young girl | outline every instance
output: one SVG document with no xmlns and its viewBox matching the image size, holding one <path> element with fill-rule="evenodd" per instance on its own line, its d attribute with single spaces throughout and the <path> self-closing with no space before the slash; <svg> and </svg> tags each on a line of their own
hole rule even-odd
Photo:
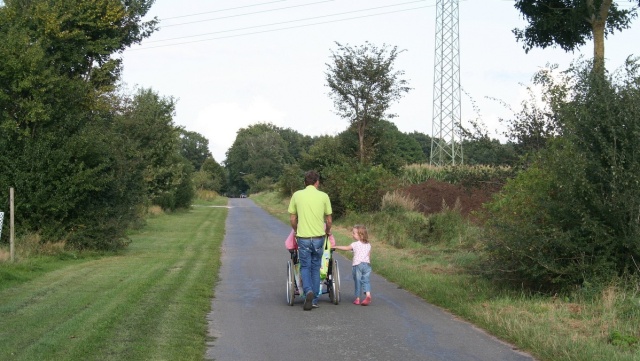
<svg viewBox="0 0 640 361">
<path fill-rule="evenodd" d="M 370 282 L 370 276 L 371 270 L 370 261 L 371 245 L 368 240 L 368 235 L 366 227 L 362 225 L 353 226 L 352 237 L 356 241 L 347 246 L 335 246 L 336 249 L 353 251 L 352 270 L 355 286 L 355 298 L 354 304 L 365 306 L 369 305 L 371 301 Z M 363 292 L 366 297 L 361 303 L 360 298 Z"/>
</svg>

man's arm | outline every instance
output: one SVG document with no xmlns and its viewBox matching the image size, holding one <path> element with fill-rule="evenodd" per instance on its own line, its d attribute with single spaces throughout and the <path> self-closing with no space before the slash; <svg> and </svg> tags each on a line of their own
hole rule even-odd
<svg viewBox="0 0 640 361">
<path fill-rule="evenodd" d="M 325 232 L 328 236 L 329 235 L 331 234 L 332 220 L 332 215 L 326 215 L 325 218 Z"/>
<path fill-rule="evenodd" d="M 290 214 L 290 224 L 294 232 L 297 232 L 297 227 L 298 223 L 297 216 L 296 214 Z"/>
</svg>

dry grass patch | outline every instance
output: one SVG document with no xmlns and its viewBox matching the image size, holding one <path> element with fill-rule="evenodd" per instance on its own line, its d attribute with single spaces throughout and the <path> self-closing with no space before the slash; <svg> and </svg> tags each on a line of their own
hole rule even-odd
<svg viewBox="0 0 640 361">
<path fill-rule="evenodd" d="M 394 190 L 393 192 L 389 192 L 384 195 L 382 199 L 381 208 L 382 211 L 392 211 L 396 210 L 401 211 L 416 211 L 418 208 L 418 200 L 410 196 L 405 193 L 398 190 Z"/>
<path fill-rule="evenodd" d="M 148 207 L 147 211 L 149 215 L 154 216 L 158 216 L 164 214 L 164 212 L 160 206 L 154 205 L 149 207 Z"/>
<path fill-rule="evenodd" d="M 200 200 L 207 201 L 214 201 L 219 195 L 217 192 L 209 190 L 199 189 L 197 190 L 196 191 L 196 198 Z"/>
<path fill-rule="evenodd" d="M 6 262 L 10 260 L 10 251 L 6 250 L 7 249 L 0 248 L 0 262 Z"/>
<path fill-rule="evenodd" d="M 51 242 L 43 241 L 39 234 L 27 234 L 27 235 L 17 238 L 15 242 L 15 257 L 18 259 L 25 259 L 36 256 L 54 256 L 62 254 L 66 252 L 65 248 L 67 244 L 63 241 L 57 242 Z M 0 249 L 0 261 L 6 261 L 10 260 L 10 252 L 6 249 Z"/>
</svg>

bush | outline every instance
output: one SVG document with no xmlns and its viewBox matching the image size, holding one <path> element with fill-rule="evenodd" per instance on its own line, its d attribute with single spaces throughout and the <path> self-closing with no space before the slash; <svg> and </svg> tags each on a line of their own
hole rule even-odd
<svg viewBox="0 0 640 361">
<path fill-rule="evenodd" d="M 285 166 L 284 170 L 277 184 L 277 186 L 279 193 L 282 197 L 289 197 L 296 191 L 304 188 L 304 172 L 297 164 Z"/>
<path fill-rule="evenodd" d="M 453 208 L 451 208 L 443 202 L 442 212 L 431 214 L 428 218 L 428 237 L 423 240 L 423 242 L 431 241 L 429 242 L 448 244 L 446 245 L 456 246 L 469 241 L 464 239 L 466 234 L 466 230 L 470 227 L 469 222 L 464 218 L 460 212 L 460 204 L 458 199 Z"/>
<path fill-rule="evenodd" d="M 426 217 L 421 213 L 417 212 L 399 211 L 384 211 L 372 213 L 362 214 L 351 213 L 345 216 L 344 221 L 347 222 L 365 224 L 369 230 L 371 234 L 375 234 L 376 240 L 388 244 L 397 248 L 404 248 L 408 247 L 413 243 L 419 242 L 427 237 L 428 229 L 428 225 Z"/>
<path fill-rule="evenodd" d="M 489 212 L 488 224 L 491 237 L 487 245 L 487 263 L 493 275 L 538 288 L 563 288 L 590 282 L 596 283 L 629 272 L 637 272 L 634 262 L 640 258 L 640 159 L 637 153 L 637 140 L 640 133 L 640 78 L 637 74 L 638 65 L 630 64 L 623 79 L 604 79 L 593 74 L 588 67 L 580 67 L 572 70 L 574 85 L 570 88 L 563 84 L 548 84 L 548 94 L 558 94 L 553 100 L 554 109 L 562 125 L 562 137 L 551 142 L 548 148 L 542 151 L 529 169 L 523 172 L 505 186 L 501 195 L 488 206 Z"/>
<path fill-rule="evenodd" d="M 378 166 L 369 166 L 358 164 L 352 165 L 348 164 L 326 167 L 322 175 L 321 188 L 329 195 L 332 203 L 333 213 L 336 218 L 350 212 L 363 213 L 378 211 L 380 209 L 383 195 L 393 188 L 393 184 L 397 183 L 397 179 L 387 170 Z"/>
</svg>

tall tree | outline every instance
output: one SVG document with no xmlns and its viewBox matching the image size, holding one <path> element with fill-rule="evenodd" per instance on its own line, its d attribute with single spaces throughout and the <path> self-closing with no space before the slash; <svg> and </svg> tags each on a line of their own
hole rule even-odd
<svg viewBox="0 0 640 361">
<path fill-rule="evenodd" d="M 388 119 L 395 118 L 396 114 L 387 114 L 390 105 L 401 98 L 409 89 L 407 80 L 401 79 L 405 71 L 395 71 L 394 63 L 400 53 L 397 48 L 384 45 L 380 48 L 367 42 L 363 46 L 353 47 L 336 42 L 338 50 L 331 50 L 331 64 L 327 64 L 326 80 L 338 115 L 349 120 L 351 126 L 356 127 L 359 140 L 359 158 L 361 163 L 366 163 L 365 136 L 367 127 L 381 119 Z"/>
<path fill-rule="evenodd" d="M 226 189 L 226 173 L 223 167 L 215 161 L 213 157 L 210 157 L 205 160 L 202 165 L 200 170 L 194 174 L 194 184 L 197 189 L 209 190 L 221 193 Z"/>
<path fill-rule="evenodd" d="M 119 131 L 137 143 L 137 155 L 145 167 L 144 175 L 147 186 L 148 195 L 151 200 L 164 208 L 176 208 L 173 199 L 177 187 L 186 180 L 186 174 L 190 174 L 183 163 L 188 162 L 180 153 L 180 131 L 173 121 L 173 117 L 175 110 L 175 100 L 171 97 L 163 97 L 151 89 L 140 89 L 134 96 L 130 103 L 125 106 L 118 122 Z"/>
<path fill-rule="evenodd" d="M 413 132 L 408 134 L 408 137 L 409 136 L 418 142 L 421 148 L 424 155 L 425 159 L 430 159 L 431 149 L 431 137 L 423 133 L 422 133 L 415 131 Z"/>
<path fill-rule="evenodd" d="M 617 31 L 628 29 L 632 20 L 637 16 L 636 8 L 622 9 L 614 0 L 517 0 L 514 5 L 524 16 L 529 24 L 523 29 L 514 29 L 513 31 L 518 41 L 523 41 L 526 53 L 534 47 L 545 48 L 551 46 L 559 46 L 566 51 L 573 51 L 578 47 L 584 45 L 587 40 L 594 39 L 594 68 L 604 72 L 604 41 L 605 37 Z M 640 4 L 640 0 L 630 0 L 627 2 Z"/>
<path fill-rule="evenodd" d="M 186 159 L 190 161 L 196 171 L 199 171 L 206 160 L 212 157 L 208 147 L 209 143 L 208 139 L 201 134 L 196 132 L 189 131 L 182 129 L 180 133 L 180 152 Z"/>
<path fill-rule="evenodd" d="M 110 94 L 119 77 L 120 63 L 116 54 L 149 35 L 155 27 L 155 19 L 147 23 L 140 21 L 154 1 L 150 0 L 97 0 L 93 1 L 73 0 L 5 0 L 0 7 L 0 118 L 0 190 L 12 186 L 17 190 L 16 206 L 20 231 L 40 234 L 45 241 L 65 240 L 67 244 L 83 248 L 117 248 L 126 244 L 126 229 L 138 216 L 138 207 L 144 198 L 140 164 L 135 154 L 135 144 L 114 129 L 116 107 Z"/>
<path fill-rule="evenodd" d="M 238 130 L 235 141 L 226 153 L 225 165 L 229 173 L 229 183 L 232 188 L 243 191 L 247 190 L 250 185 L 247 179 L 258 181 L 265 178 L 269 178 L 273 181 L 278 179 L 283 170 L 285 165 L 293 163 L 293 157 L 289 154 L 286 142 L 280 134 L 281 128 L 269 123 L 260 123 Z"/>
</svg>

